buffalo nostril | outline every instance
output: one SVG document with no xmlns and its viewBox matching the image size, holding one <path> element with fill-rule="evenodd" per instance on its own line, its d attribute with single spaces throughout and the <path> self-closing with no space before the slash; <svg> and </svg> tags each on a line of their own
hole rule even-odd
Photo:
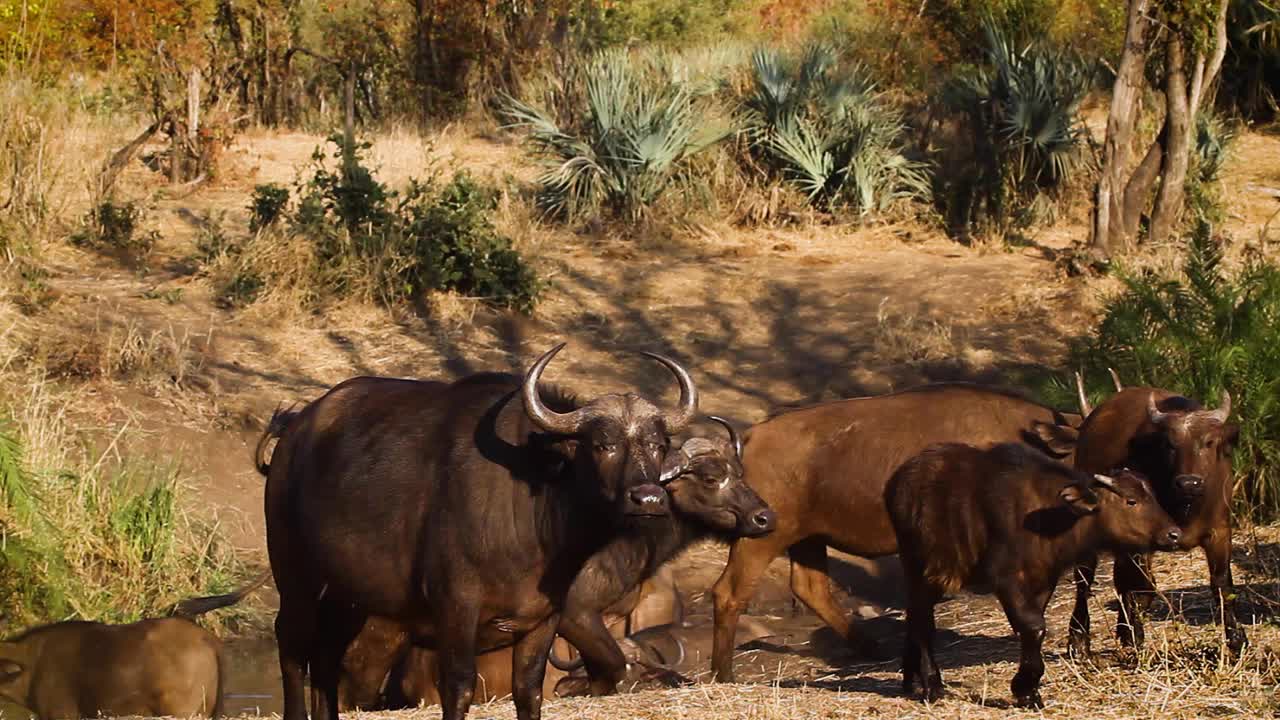
<svg viewBox="0 0 1280 720">
<path fill-rule="evenodd" d="M 655 492 L 651 490 L 643 488 L 638 488 L 631 491 L 630 496 L 631 500 L 637 505 L 651 507 L 658 507 L 665 504 L 666 497 L 665 492 Z"/>
<path fill-rule="evenodd" d="M 763 510 L 753 515 L 751 519 L 755 526 L 762 529 L 767 529 L 772 527 L 774 523 L 774 513 L 770 510 Z"/>
<path fill-rule="evenodd" d="M 1168 540 L 1172 543 L 1176 543 L 1181 539 L 1181 534 L 1179 530 L 1175 529 L 1168 532 Z"/>
</svg>

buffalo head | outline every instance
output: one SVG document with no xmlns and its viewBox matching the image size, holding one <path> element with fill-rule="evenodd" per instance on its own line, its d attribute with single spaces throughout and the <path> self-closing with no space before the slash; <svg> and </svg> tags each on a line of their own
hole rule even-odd
<svg viewBox="0 0 1280 720">
<path fill-rule="evenodd" d="M 743 480 L 742 445 L 736 430 L 722 418 L 711 415 L 710 419 L 724 426 L 728 432 L 728 438 L 713 439 L 697 437 L 688 440 L 677 450 L 669 453 L 663 465 L 662 480 L 673 501 L 675 511 L 698 520 L 716 532 L 747 537 L 760 537 L 772 531 L 775 523 L 774 512 Z"/>
<path fill-rule="evenodd" d="M 1172 550 L 1177 548 L 1182 535 L 1181 531 L 1156 498 L 1147 479 L 1134 471 L 1123 469 L 1110 475 L 1093 475 L 1088 483 L 1074 483 L 1063 488 L 1059 498 L 1077 515 L 1095 515 L 1098 529 L 1107 545 L 1137 552 L 1149 551 L 1153 549 Z"/>
<path fill-rule="evenodd" d="M 20 642 L 0 642 L 0 700 L 24 706 L 28 705 L 31 674 L 25 670 L 30 659 L 27 647 Z"/>
<path fill-rule="evenodd" d="M 1239 425 L 1227 422 L 1231 408 L 1231 395 L 1224 389 L 1219 408 L 1215 410 L 1197 409 L 1182 398 L 1166 398 L 1164 410 L 1157 404 L 1154 394 L 1148 396 L 1147 415 L 1153 431 L 1146 439 L 1147 452 L 1157 455 L 1151 459 L 1165 469 L 1172 478 L 1175 506 L 1185 509 L 1209 492 L 1220 492 L 1230 482 L 1232 449 L 1238 437 Z"/>
<path fill-rule="evenodd" d="M 528 371 L 523 385 L 522 394 L 527 415 L 545 432 L 575 438 L 574 458 L 581 478 L 597 486 L 606 500 L 617 505 L 624 514 L 636 516 L 667 515 L 667 495 L 660 484 L 661 466 L 670 444 L 670 436 L 683 430 L 696 416 L 698 404 L 698 393 L 688 372 L 674 361 L 653 353 L 643 353 L 669 369 L 680 384 L 680 406 L 675 412 L 665 412 L 647 400 L 631 393 L 603 395 L 570 412 L 554 412 L 542 402 L 537 386 L 544 369 L 565 344 L 561 343 L 540 357 Z"/>
</svg>

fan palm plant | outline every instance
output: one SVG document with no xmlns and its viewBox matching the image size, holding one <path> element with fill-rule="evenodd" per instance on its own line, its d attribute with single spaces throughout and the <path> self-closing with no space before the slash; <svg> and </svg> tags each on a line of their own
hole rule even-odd
<svg viewBox="0 0 1280 720">
<path fill-rule="evenodd" d="M 775 50 L 759 49 L 752 58 L 754 89 L 744 103 L 748 116 L 748 134 L 755 153 L 774 171 L 794 182 L 814 204 L 829 208 L 846 203 L 864 217 L 885 211 L 901 200 L 929 198 L 930 180 L 925 164 L 907 159 L 902 152 L 902 138 L 906 129 L 899 114 L 875 94 L 863 66 L 840 67 L 836 53 L 826 45 L 812 45 L 797 58 L 790 58 Z"/>
<path fill-rule="evenodd" d="M 514 127 L 526 128 L 531 145 L 547 162 L 540 179 L 540 201 L 548 211 L 571 218 L 606 207 L 624 218 L 636 220 L 667 190 L 680 167 L 690 157 L 725 138 L 731 129 L 727 122 L 717 121 L 706 92 L 688 82 L 681 81 L 670 65 L 651 57 L 640 57 L 616 50 L 602 53 L 589 60 L 576 113 L 571 106 L 563 119 L 534 103 L 506 96 L 502 108 Z"/>
<path fill-rule="evenodd" d="M 1084 132 L 1077 113 L 1090 84 L 1087 66 L 1075 55 L 1036 39 L 1020 49 L 990 20 L 984 25 L 987 40 L 986 65 L 955 76 L 947 87 L 943 98 L 950 107 L 966 116 L 973 138 L 973 162 L 970 175 L 964 182 L 976 192 L 978 203 L 985 203 L 987 215 L 1001 227 L 1013 218 L 1024 224 L 1032 220 L 1027 210 L 1044 206 L 1042 196 L 1069 183 L 1081 157 Z M 976 208 L 965 209 L 966 224 Z"/>
</svg>

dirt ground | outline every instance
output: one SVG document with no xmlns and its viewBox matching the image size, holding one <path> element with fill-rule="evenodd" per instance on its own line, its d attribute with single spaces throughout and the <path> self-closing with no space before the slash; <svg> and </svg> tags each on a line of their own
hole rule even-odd
<svg viewBox="0 0 1280 720">
<path fill-rule="evenodd" d="M 261 479 L 250 463 L 250 450 L 275 406 L 313 399 L 334 383 L 359 374 L 449 378 L 480 370 L 523 371 L 533 358 L 562 339 L 570 342 L 547 376 L 583 394 L 632 388 L 673 402 L 674 388 L 664 370 L 636 355 L 641 349 L 667 353 L 690 367 L 703 395 L 702 409 L 750 425 L 778 406 L 883 392 L 924 381 L 958 379 L 1013 383 L 1029 372 L 1062 372 L 1068 342 L 1088 329 L 1114 280 L 1068 277 L 1054 260 L 1085 235 L 1085 207 L 1016 248 L 962 246 L 924 224 L 753 229 L 698 225 L 671 236 L 622 240 L 600 230 L 578 233 L 539 223 L 510 192 L 494 217 L 551 279 L 544 301 L 533 318 L 497 314 L 469 301 L 398 313 L 352 305 L 320 315 L 221 309 L 190 261 L 198 234 L 215 218 L 229 233 L 245 233 L 249 193 L 258 182 L 292 182 L 322 137 L 262 132 L 242 136 L 228 152 L 219 179 L 183 197 L 169 197 L 160 178 L 141 167 L 128 170 L 123 182 L 132 194 L 152 199 L 149 223 L 162 239 L 144 272 L 66 246 L 48 254 L 48 281 L 58 298 L 29 329 L 45 342 L 103 343 L 121 329 L 166 346 L 171 367 L 144 383 L 95 380 L 82 385 L 78 424 L 110 433 L 128 424 L 132 450 L 180 458 L 196 497 L 190 511 L 214 514 L 245 556 L 265 564 Z M 778 560 L 756 600 L 745 633 L 759 637 L 739 652 L 740 675 L 756 684 L 643 691 L 609 699 L 558 701 L 547 706 L 547 717 L 789 718 L 794 717 L 980 717 L 1003 715 L 1018 648 L 993 599 L 962 597 L 941 607 L 941 660 L 952 697 L 930 709 L 899 696 L 897 661 L 859 665 L 807 612 L 792 615 L 784 561 Z M 1109 589 L 1096 598 L 1095 643 L 1105 651 L 1098 668 L 1052 659 L 1046 680 L 1047 716 L 1201 717 L 1223 715 L 1274 716 L 1277 711 L 1276 549 L 1280 531 L 1242 530 L 1237 566 L 1255 642 L 1239 664 L 1217 659 L 1218 631 L 1211 623 L 1203 561 L 1184 556 L 1162 556 L 1160 570 L 1168 609 L 1153 626 L 1151 647 L 1178 651 L 1125 656 L 1107 638 Z M 449 127 L 426 141 L 411 133 L 386 133 L 372 147 L 381 177 L 400 185 L 430 163 L 463 167 L 519 188 L 537 173 L 511 139 Z M 1257 188 L 1280 188 L 1280 137 L 1244 134 L 1224 182 L 1233 237 L 1274 249 L 1263 228 L 1280 203 Z M 837 561 L 836 583 L 870 609 L 869 631 L 896 649 L 902 629 L 895 562 Z M 706 680 L 709 608 L 705 593 L 723 566 L 724 548 L 709 546 L 690 551 L 676 566 L 691 611 L 689 676 Z M 277 710 L 274 659 L 257 656 L 242 669 L 237 711 Z M 1062 649 L 1068 591 L 1057 593 L 1048 649 Z M 509 702 L 477 708 L 473 717 L 513 717 Z"/>
</svg>

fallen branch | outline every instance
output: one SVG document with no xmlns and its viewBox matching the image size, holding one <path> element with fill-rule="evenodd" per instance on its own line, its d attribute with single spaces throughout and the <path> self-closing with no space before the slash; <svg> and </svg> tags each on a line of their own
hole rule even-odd
<svg viewBox="0 0 1280 720">
<path fill-rule="evenodd" d="M 135 139 L 114 153 L 104 166 L 99 176 L 98 189 L 99 196 L 105 196 L 113 186 L 119 174 L 128 163 L 140 147 L 144 144 L 159 130 L 166 118 L 161 117 L 141 132 Z"/>
</svg>

